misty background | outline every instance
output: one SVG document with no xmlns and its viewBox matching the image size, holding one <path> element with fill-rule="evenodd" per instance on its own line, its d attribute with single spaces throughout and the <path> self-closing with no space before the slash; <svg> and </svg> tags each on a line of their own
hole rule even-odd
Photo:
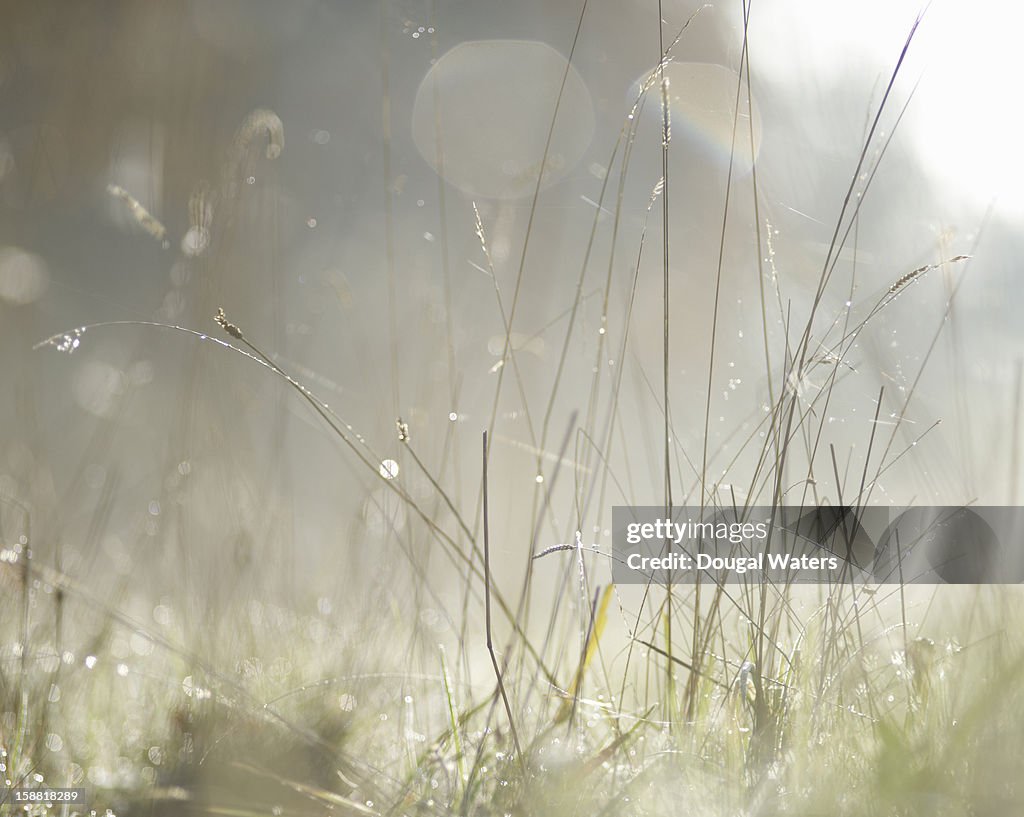
<svg viewBox="0 0 1024 817">
<path fill-rule="evenodd" d="M 445 527 L 457 526 L 429 479 L 442 486 L 474 531 L 479 518 L 480 438 L 495 411 L 490 465 L 492 538 L 496 564 L 512 592 L 528 552 L 574 538 L 606 543 L 611 504 L 662 502 L 661 204 L 654 204 L 638 268 L 638 245 L 661 169 L 659 94 L 648 94 L 625 175 L 616 141 L 659 54 L 656 12 L 650 2 L 590 2 L 534 2 L 206 2 L 5 2 L 0 13 L 0 488 L 4 545 L 30 537 L 34 559 L 75 576 L 98 595 L 123 593 L 125 607 L 146 616 L 163 603 L 183 604 L 197 629 L 253 598 L 359 607 L 379 598 L 398 599 L 439 634 L 466 591 L 458 568 L 431 551 L 426 528 L 279 377 L 235 352 L 177 331 L 132 325 L 88 329 L 71 355 L 35 345 L 56 333 L 109 320 L 166 322 L 230 341 L 212 320 L 218 306 L 268 356 L 337 411 L 359 446 Z M 1013 451 L 1021 353 L 1019 265 L 1024 175 L 1008 100 L 1014 81 L 994 2 L 965 18 L 956 3 L 935 3 L 922 25 L 879 128 L 887 135 L 912 95 L 870 188 L 853 241 L 844 249 L 814 328 L 822 336 L 845 308 L 863 316 L 902 274 L 965 253 L 973 259 L 932 270 L 876 318 L 853 350 L 822 420 L 848 474 L 859 475 L 882 385 L 882 422 L 894 422 L 925 358 L 929 359 L 891 450 L 915 449 L 887 473 L 872 501 L 1016 503 L 1020 464 Z M 837 7 L 781 0 L 752 9 L 750 47 L 754 144 L 744 114 L 732 170 L 707 447 L 711 480 L 743 494 L 757 450 L 734 456 L 782 385 L 788 310 L 798 341 L 864 138 L 918 9 L 907 2 Z M 666 39 L 695 14 L 673 52 L 670 155 L 671 395 L 676 492 L 691 496 L 699 482 L 714 298 L 743 32 L 741 5 L 665 4 Z M 283 150 L 268 159 L 266 131 L 238 135 L 255 110 L 273 112 L 283 128 Z M 530 207 L 563 73 L 566 79 L 536 210 Z M 166 231 L 147 232 L 112 184 L 133 197 Z M 505 328 L 522 269 L 510 339 L 516 365 L 502 368 Z M 633 276 L 640 269 L 625 361 L 619 358 Z M 822 459 L 816 496 L 836 496 L 831 466 Z M 395 427 L 400 417 L 425 471 L 413 463 Z M 760 225 L 752 201 L 751 146 L 756 154 Z M 579 303 L 560 376 L 558 366 L 578 288 Z M 486 235 L 494 277 L 477 233 L 474 202 Z M 762 326 L 759 279 L 772 297 Z M 614 410 L 617 424 L 606 450 L 602 435 Z M 793 484 L 806 477 L 806 463 L 793 463 Z M 765 342 L 771 349 L 774 383 L 766 375 Z M 799 385 L 813 395 L 825 378 Z"/>
</svg>

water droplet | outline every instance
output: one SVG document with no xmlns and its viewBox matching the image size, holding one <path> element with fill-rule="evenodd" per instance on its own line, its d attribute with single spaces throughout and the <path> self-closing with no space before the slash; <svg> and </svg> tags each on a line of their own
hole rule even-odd
<svg viewBox="0 0 1024 817">
<path fill-rule="evenodd" d="M 395 461 L 391 459 L 386 459 L 380 464 L 379 472 L 382 477 L 386 479 L 393 479 L 399 474 L 399 464 Z"/>
<path fill-rule="evenodd" d="M 84 329 L 76 329 L 71 333 L 62 335 L 49 342 L 59 351 L 71 354 L 79 348 Z"/>
</svg>

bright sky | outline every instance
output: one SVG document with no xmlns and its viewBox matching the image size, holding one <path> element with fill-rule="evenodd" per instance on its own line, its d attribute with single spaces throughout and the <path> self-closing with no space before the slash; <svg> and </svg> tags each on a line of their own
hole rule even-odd
<svg viewBox="0 0 1024 817">
<path fill-rule="evenodd" d="M 895 112 L 920 78 L 920 84 L 901 128 L 940 185 L 977 206 L 984 208 L 994 199 L 1003 216 L 1024 217 L 1024 153 L 1020 148 L 1021 107 L 1013 101 L 1020 96 L 1019 67 L 1020 32 L 1024 29 L 1024 6 L 1013 2 L 936 0 L 926 10 L 907 57 L 895 94 Z M 753 3 L 751 34 L 754 72 L 760 79 L 812 96 L 825 88 L 854 87 L 859 83 L 873 92 L 876 106 L 915 17 L 926 4 L 913 0 L 864 0 L 855 4 L 775 0 L 764 4 Z"/>
</svg>

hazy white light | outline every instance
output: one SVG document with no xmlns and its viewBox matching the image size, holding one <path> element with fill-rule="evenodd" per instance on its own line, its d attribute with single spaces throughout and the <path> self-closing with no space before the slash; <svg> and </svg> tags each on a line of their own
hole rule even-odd
<svg viewBox="0 0 1024 817">
<path fill-rule="evenodd" d="M 440 57 L 425 76 L 417 92 L 412 113 L 412 138 L 423 159 L 447 181 L 469 195 L 499 198 L 517 198 L 533 194 L 539 174 L 546 185 L 563 178 L 582 157 L 591 140 L 595 120 L 589 93 L 581 77 L 559 52 L 542 42 L 511 40 L 464 41 Z M 550 122 L 563 78 L 565 82 L 556 127 L 542 174 L 540 165 Z M 440 131 L 443 166 L 439 163 L 438 126 Z"/>
<path fill-rule="evenodd" d="M 40 257 L 15 247 L 2 247 L 0 251 L 0 299 L 16 305 L 25 305 L 33 302 L 45 293 L 48 283 L 48 275 L 46 265 Z"/>
<path fill-rule="evenodd" d="M 81 408 L 97 417 L 106 417 L 112 413 L 116 405 L 118 397 L 123 393 L 123 375 L 118 369 L 102 361 L 89 361 L 82 366 L 75 375 L 72 386 L 72 390 L 75 401 Z"/>
<path fill-rule="evenodd" d="M 969 4 L 944 3 L 930 10 L 921 27 L 921 59 L 924 75 L 914 101 L 911 125 L 916 149 L 944 188 L 965 193 L 976 204 L 985 206 L 994 200 L 1000 209 L 1024 216 L 1024 154 L 1020 147 L 1020 135 L 1024 120 L 1020 106 L 1014 102 L 1019 92 L 1019 40 L 1024 20 L 1024 8 L 1017 4 L 986 0 Z"/>
<path fill-rule="evenodd" d="M 1019 93 L 1018 42 L 1024 21 L 1024 6 L 993 0 L 964 3 L 939 0 L 929 5 L 912 40 L 891 97 L 889 115 L 879 126 L 884 131 L 891 126 L 903 104 L 914 93 L 896 136 L 897 142 L 910 147 L 926 178 L 933 182 L 944 204 L 969 204 L 976 210 L 994 201 L 1000 210 L 1024 216 L 1024 154 L 1019 147 L 1019 134 L 1024 118 L 1014 101 Z M 845 156 L 859 145 L 893 71 L 913 23 L 925 4 L 912 0 L 866 0 L 856 5 L 779 0 L 751 28 L 754 93 L 768 87 L 777 98 L 791 101 L 799 116 L 791 123 L 805 147 L 828 157 Z M 839 96 L 847 111 L 839 118 L 825 114 L 838 108 L 827 103 Z"/>
<path fill-rule="evenodd" d="M 210 238 L 209 233 L 206 229 L 199 227 L 192 227 L 184 235 L 181 242 L 181 247 L 182 251 L 186 256 L 193 257 L 200 255 L 208 247 Z"/>
<path fill-rule="evenodd" d="M 130 638 L 129 642 L 132 652 L 138 655 L 144 656 L 152 653 L 154 648 L 154 644 L 146 635 L 141 632 L 135 632 Z"/>
</svg>

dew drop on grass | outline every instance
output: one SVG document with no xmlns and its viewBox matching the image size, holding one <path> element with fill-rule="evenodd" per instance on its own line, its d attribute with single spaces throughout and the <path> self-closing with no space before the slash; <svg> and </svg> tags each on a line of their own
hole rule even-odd
<svg viewBox="0 0 1024 817">
<path fill-rule="evenodd" d="M 71 333 L 63 334 L 49 341 L 50 345 L 53 345 L 58 351 L 70 354 L 77 350 L 80 346 L 81 341 L 81 337 L 85 330 L 83 329 L 76 329 Z"/>
<path fill-rule="evenodd" d="M 394 479 L 399 474 L 399 465 L 395 460 L 387 459 L 382 461 L 379 470 L 380 475 L 385 479 Z"/>
</svg>

